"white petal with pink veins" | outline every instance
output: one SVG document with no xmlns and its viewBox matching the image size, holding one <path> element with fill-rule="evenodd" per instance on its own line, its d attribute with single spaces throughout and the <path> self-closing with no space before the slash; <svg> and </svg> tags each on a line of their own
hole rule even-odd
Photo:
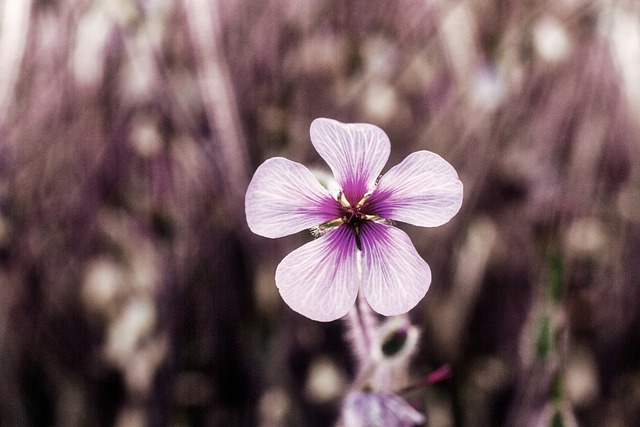
<svg viewBox="0 0 640 427">
<path fill-rule="evenodd" d="M 415 306 L 424 297 L 431 283 L 431 272 L 427 263 L 420 257 L 407 234 L 395 227 L 381 223 L 367 222 L 362 228 L 360 237 L 362 249 L 362 291 L 367 301 L 374 311 L 386 316 L 399 315 L 407 312 Z"/>
<path fill-rule="evenodd" d="M 351 203 L 357 203 L 364 194 L 372 189 L 375 182 L 387 161 L 390 153 L 390 143 L 386 134 L 375 125 L 359 123 L 353 124 L 345 124 L 332 119 L 320 118 L 312 122 L 310 130 L 311 141 L 317 151 L 330 167 L 342 189 Z"/>
<path fill-rule="evenodd" d="M 278 266 L 276 272 L 276 284 L 284 301 L 295 311 L 313 320 L 322 321 L 332 321 L 344 316 L 354 304 L 358 291 L 357 249 L 355 242 L 355 237 L 351 229 L 343 225 L 329 232 L 322 237 L 308 243 L 290 253 Z"/>
<path fill-rule="evenodd" d="M 292 234 L 302 230 L 311 228 L 327 221 L 338 218 L 338 203 L 304 165 L 277 156 L 266 161 L 257 169 L 247 190 L 245 198 L 245 210 L 248 225 L 252 232 L 265 237 L 276 238 Z"/>
<path fill-rule="evenodd" d="M 463 185 L 453 167 L 439 155 L 428 151 L 418 151 L 410 155 L 380 178 L 378 185 L 369 200 L 372 210 L 381 217 L 404 222 L 420 226 L 433 227 L 442 225 L 449 221 L 460 209 L 463 196 Z"/>
</svg>

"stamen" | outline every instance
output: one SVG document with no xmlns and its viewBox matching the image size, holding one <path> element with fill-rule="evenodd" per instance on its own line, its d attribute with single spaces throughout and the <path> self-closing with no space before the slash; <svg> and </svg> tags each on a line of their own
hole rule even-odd
<svg viewBox="0 0 640 427">
<path fill-rule="evenodd" d="M 321 224 L 317 227 L 321 230 L 328 230 L 336 227 L 340 225 L 345 222 L 343 218 L 339 218 L 337 219 L 331 220 Z"/>
<path fill-rule="evenodd" d="M 339 203 L 344 207 L 351 207 L 350 203 L 349 202 L 343 192 L 341 191 L 338 198 Z"/>
<path fill-rule="evenodd" d="M 360 209 L 364 204 L 369 197 L 370 197 L 372 193 L 371 192 L 367 192 L 363 197 L 358 203 L 356 206 L 356 209 Z"/>
</svg>

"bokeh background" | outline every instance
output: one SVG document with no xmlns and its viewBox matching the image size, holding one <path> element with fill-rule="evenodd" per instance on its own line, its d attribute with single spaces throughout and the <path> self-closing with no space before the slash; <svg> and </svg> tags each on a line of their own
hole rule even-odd
<svg viewBox="0 0 640 427">
<path fill-rule="evenodd" d="M 345 1 L 247 0 L 3 0 L 0 5 L 0 426 L 331 426 L 355 371 L 340 322 L 315 323 L 293 312 L 280 300 L 274 282 L 275 265 L 291 250 L 311 238 L 305 233 L 273 241 L 250 234 L 244 218 L 244 192 L 257 165 L 278 154 L 320 169 L 326 168 L 309 143 L 308 128 L 314 117 L 373 123 L 385 130 L 393 143 L 388 168 L 415 150 L 434 150 L 455 166 L 466 188 L 462 211 L 446 225 L 432 230 L 401 225 L 432 268 L 434 280 L 428 295 L 409 315 L 423 332 L 411 375 L 416 381 L 446 363 L 452 368 L 450 380 L 417 389 L 404 397 L 427 415 L 427 426 L 633 426 L 640 420 L 640 169 L 640 6 L 636 0 L 456 0 Z"/>
</svg>

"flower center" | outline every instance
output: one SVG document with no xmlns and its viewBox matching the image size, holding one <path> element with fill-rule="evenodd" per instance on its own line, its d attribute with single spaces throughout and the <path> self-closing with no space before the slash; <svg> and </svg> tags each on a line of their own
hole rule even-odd
<svg viewBox="0 0 640 427">
<path fill-rule="evenodd" d="M 362 250 L 360 239 L 360 233 L 361 225 L 368 221 L 374 221 L 382 219 L 378 216 L 367 211 L 368 205 L 367 199 L 372 195 L 369 193 L 365 194 L 361 200 L 357 204 L 353 205 L 348 201 L 343 192 L 341 192 L 338 197 L 338 201 L 340 204 L 340 217 L 336 219 L 321 224 L 318 228 L 321 232 L 330 230 L 342 224 L 346 225 L 352 229 L 354 233 L 357 249 Z"/>
</svg>

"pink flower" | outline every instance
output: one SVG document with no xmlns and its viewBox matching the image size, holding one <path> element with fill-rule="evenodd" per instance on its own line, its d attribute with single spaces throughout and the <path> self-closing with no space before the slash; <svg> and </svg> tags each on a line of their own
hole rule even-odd
<svg viewBox="0 0 640 427">
<path fill-rule="evenodd" d="M 390 154 L 390 141 L 382 129 L 370 124 L 344 124 L 331 119 L 320 118 L 313 121 L 310 131 L 312 144 L 331 169 L 340 189 L 334 194 L 320 184 L 305 166 L 281 157 L 269 158 L 256 171 L 246 193 L 245 206 L 248 225 L 253 232 L 264 237 L 276 238 L 313 228 L 321 237 L 306 244 L 286 256 L 276 269 L 276 284 L 285 302 L 294 310 L 314 320 L 330 321 L 344 316 L 353 305 L 360 290 L 374 311 L 386 316 L 402 314 L 414 307 L 425 296 L 431 281 L 431 273 L 428 265 L 418 254 L 406 233 L 391 225 L 391 221 L 400 221 L 419 226 L 432 227 L 445 224 L 459 211 L 462 201 L 463 186 L 454 168 L 437 154 L 427 151 L 416 151 L 377 180 Z"/>
</svg>

